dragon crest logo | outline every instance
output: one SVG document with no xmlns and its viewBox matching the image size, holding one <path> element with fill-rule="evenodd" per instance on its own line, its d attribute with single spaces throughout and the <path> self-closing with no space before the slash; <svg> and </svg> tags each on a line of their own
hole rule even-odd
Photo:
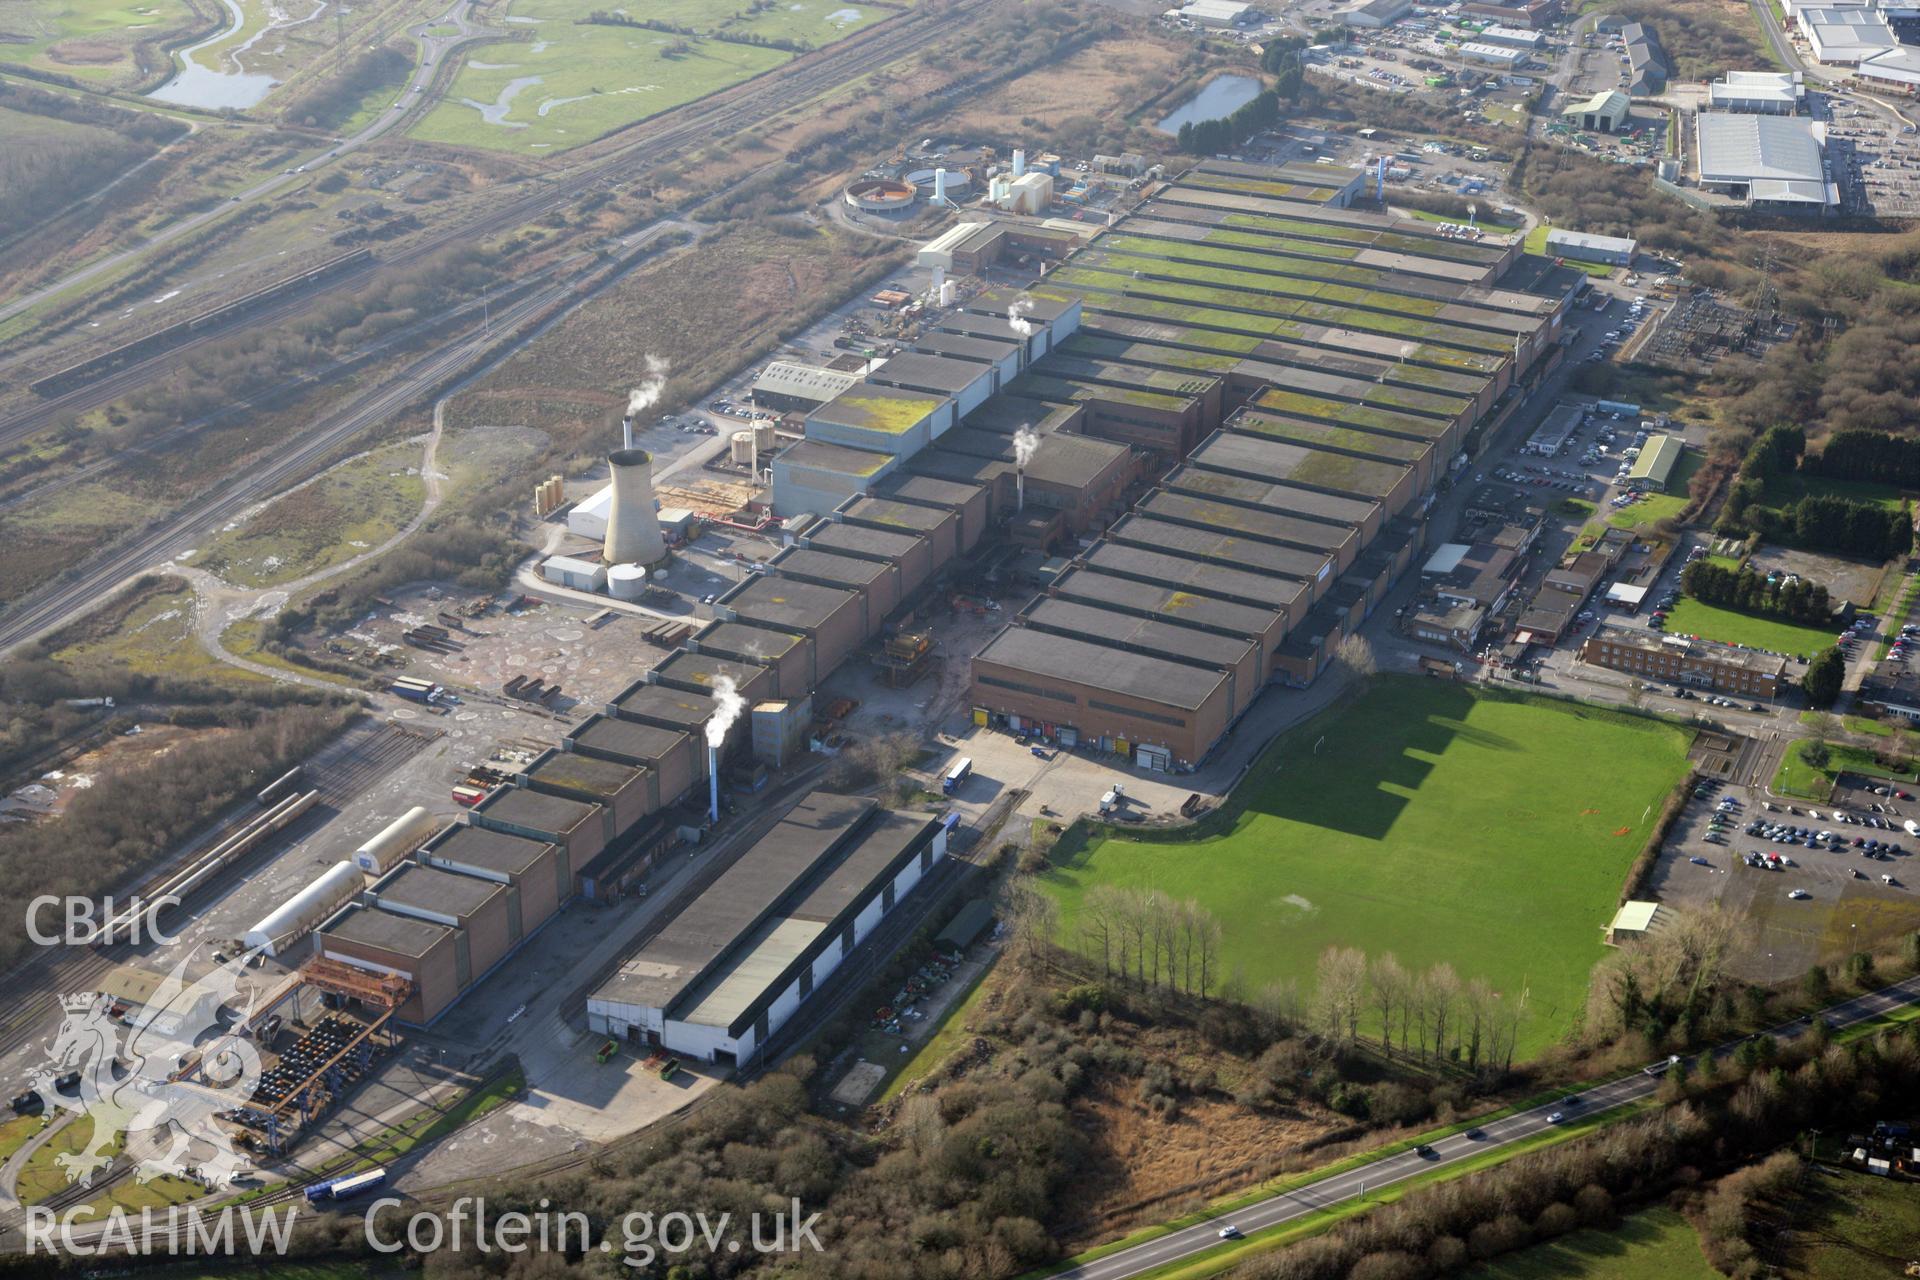
<svg viewBox="0 0 1920 1280">
<path fill-rule="evenodd" d="M 66 1122 L 92 1124 L 86 1147 L 56 1156 L 70 1183 L 87 1186 L 123 1152 L 142 1184 L 164 1174 L 196 1177 L 214 1187 L 229 1185 L 248 1165 L 216 1118 L 248 1103 L 259 1084 L 262 1064 L 254 1044 L 231 1029 L 252 1013 L 253 984 L 242 984 L 246 968 L 255 953 L 246 951 L 191 981 L 185 975 L 193 954 L 184 955 L 138 1011 L 119 1021 L 111 1016 L 112 999 L 97 992 L 63 996 L 64 1020 L 50 1047 L 47 1068 L 34 1077 L 30 1085 L 48 1105 L 73 1113 Z M 64 1079 L 72 1094 L 55 1083 Z"/>
</svg>

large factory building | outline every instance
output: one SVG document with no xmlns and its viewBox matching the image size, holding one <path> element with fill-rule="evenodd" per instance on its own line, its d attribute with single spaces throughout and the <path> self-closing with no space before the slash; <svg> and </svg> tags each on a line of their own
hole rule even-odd
<svg viewBox="0 0 1920 1280">
<path fill-rule="evenodd" d="M 935 814 L 883 811 L 874 800 L 814 791 L 795 804 L 767 834 L 746 851 L 587 998 L 589 1028 L 597 1034 L 661 1047 L 672 1053 L 728 1066 L 748 1063 L 946 854 L 946 829 Z"/>
</svg>

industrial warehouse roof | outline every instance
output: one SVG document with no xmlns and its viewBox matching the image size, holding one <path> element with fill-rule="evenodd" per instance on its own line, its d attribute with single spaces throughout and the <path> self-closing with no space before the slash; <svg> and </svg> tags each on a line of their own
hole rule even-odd
<svg viewBox="0 0 1920 1280">
<path fill-rule="evenodd" d="M 832 584 L 863 588 L 878 580 L 895 572 L 894 566 L 886 562 L 800 547 L 785 549 L 772 564 L 776 573 L 807 579 L 818 578 Z"/>
<path fill-rule="evenodd" d="M 775 362 L 768 365 L 755 381 L 752 388 L 754 394 L 769 393 L 795 398 L 824 402 L 861 382 L 860 374 L 807 366 L 788 362 Z"/>
<path fill-rule="evenodd" d="M 903 531 L 888 531 L 834 521 L 817 523 L 806 532 L 806 541 L 814 548 L 897 562 L 926 541 L 920 534 Z"/>
<path fill-rule="evenodd" d="M 985 336 L 940 332 L 926 333 L 915 342 L 915 350 L 953 357 L 957 359 L 990 362 L 997 362 L 1019 349 L 1019 343 L 1010 334 L 1004 339 Z"/>
<path fill-rule="evenodd" d="M 1584 249 L 1631 256 L 1637 250 L 1637 240 L 1630 238 L 1609 236 L 1565 230 L 1557 228 L 1549 231 L 1545 241 L 1549 249 L 1562 248 Z"/>
<path fill-rule="evenodd" d="M 386 951 L 396 955 L 415 958 L 424 956 L 452 934 L 453 930 L 444 925 L 356 904 L 351 906 L 323 926 L 322 931 L 327 937 Z"/>
<path fill-rule="evenodd" d="M 689 739 L 686 732 L 622 718 L 600 716 L 589 720 L 568 736 L 580 746 L 640 762 L 658 761 Z"/>
<path fill-rule="evenodd" d="M 1140 547 L 1104 541 L 1085 554 L 1083 562 L 1097 570 L 1125 578 L 1134 578 L 1174 587 L 1183 587 L 1226 599 L 1272 607 L 1284 611 L 1294 606 L 1307 593 L 1305 585 L 1294 580 L 1229 568 L 1215 563 L 1147 550 Z"/>
<path fill-rule="evenodd" d="M 1728 71 L 1722 80 L 1709 84 L 1709 103 L 1716 108 L 1761 105 L 1790 109 L 1802 100 L 1805 92 L 1801 74 L 1797 72 L 1782 72 Z"/>
<path fill-rule="evenodd" d="M 1561 116 L 1591 115 L 1604 117 L 1617 122 L 1625 119 L 1630 109 L 1630 100 L 1627 95 L 1615 90 L 1604 89 L 1561 110 Z"/>
<path fill-rule="evenodd" d="M 761 575 L 722 597 L 721 604 L 744 617 L 767 621 L 777 626 L 792 626 L 809 632 L 825 625 L 839 610 L 855 602 L 857 598 L 852 592 L 786 579 L 777 579 Z"/>
<path fill-rule="evenodd" d="M 816 440 L 804 440 L 784 448 L 776 457 L 775 465 L 808 468 L 858 477 L 872 476 L 896 461 L 895 455 L 853 448 Z"/>
<path fill-rule="evenodd" d="M 949 511 L 916 504 L 869 497 L 858 497 L 839 509 L 846 523 L 857 522 L 882 525 L 893 531 L 926 534 L 947 524 L 953 517 Z"/>
<path fill-rule="evenodd" d="M 1226 672 L 1187 665 L 1086 640 L 1047 634 L 1026 627 L 1010 626 L 999 633 L 975 658 L 976 680 L 991 683 L 978 672 L 981 665 L 1001 667 L 1044 679 L 1100 690 L 1189 711 L 1201 709 L 1227 679 Z"/>
<path fill-rule="evenodd" d="M 532 782 L 590 794 L 605 798 L 614 796 L 640 776 L 643 770 L 638 767 L 564 751 L 555 750 L 545 754 L 527 774 Z"/>
<path fill-rule="evenodd" d="M 981 378 L 992 378 L 992 370 L 982 363 L 917 352 L 908 352 L 890 357 L 869 375 L 869 380 L 880 384 L 956 396 Z"/>
<path fill-rule="evenodd" d="M 1424 440 L 1357 425 L 1341 425 L 1325 420 L 1315 421 L 1288 414 L 1243 408 L 1226 422 L 1227 429 L 1270 440 L 1285 441 L 1396 462 L 1411 464 L 1432 455 L 1432 440 L 1444 434 L 1445 423 L 1430 421 L 1434 434 Z"/>
<path fill-rule="evenodd" d="M 508 886 L 500 882 L 442 870 L 415 863 L 405 863 L 376 885 L 372 891 L 384 907 L 412 907 L 461 919 L 472 916 L 495 897 L 508 891 Z"/>
<path fill-rule="evenodd" d="M 1042 436 L 1025 469 L 1028 481 L 1079 489 L 1101 476 L 1129 452 L 1124 445 L 1085 436 L 1058 433 Z M 991 460 L 1012 469 L 1016 455 L 1012 437 L 965 427 L 944 434 L 936 447 L 915 459 L 915 470 L 927 455 L 943 452 L 964 454 L 976 459 Z"/>
<path fill-rule="evenodd" d="M 622 962 L 617 972 L 592 995 L 594 1001 L 670 1010 L 682 994 L 744 938 L 809 871 L 828 855 L 875 806 L 874 800 L 814 791 L 805 797 L 719 875 L 705 892 L 698 894 L 639 951 Z"/>
<path fill-rule="evenodd" d="M 1353 542 L 1356 536 L 1351 526 L 1335 525 L 1285 514 L 1210 500 L 1190 494 L 1156 491 L 1136 506 L 1136 510 L 1148 515 L 1177 522 L 1194 524 L 1323 551 L 1334 551 Z"/>
<path fill-rule="evenodd" d="M 949 509 L 960 509 L 983 494 L 983 486 L 973 483 L 953 481 L 922 475 L 903 473 L 888 477 L 875 488 L 876 496 L 907 501 Z"/>
<path fill-rule="evenodd" d="M 1654 486 L 1664 490 L 1685 451 L 1684 443 L 1679 437 L 1669 434 L 1658 434 L 1650 438 L 1635 462 L 1629 476 L 1629 480 L 1645 480 Z"/>
<path fill-rule="evenodd" d="M 596 813 L 597 805 L 514 786 L 496 790 L 472 809 L 476 815 L 550 835 L 565 835 Z"/>
<path fill-rule="evenodd" d="M 904 434 L 941 409 L 948 401 L 944 395 L 862 382 L 808 413 L 808 420 L 888 434 Z"/>
<path fill-rule="evenodd" d="M 444 838 L 430 843 L 423 852 L 425 857 L 488 870 L 515 878 L 533 866 L 554 847 L 549 843 L 470 825 L 452 827 Z"/>
<path fill-rule="evenodd" d="M 654 668 L 654 675 L 662 682 L 676 681 L 682 684 L 691 684 L 704 691 L 711 690 L 721 677 L 732 679 L 738 685 L 753 681 L 764 674 L 764 667 L 740 662 L 709 654 L 692 652 L 682 649 L 674 652 Z M 700 702 L 706 703 L 709 711 L 712 704 L 702 696 Z"/>
<path fill-rule="evenodd" d="M 1264 479 L 1230 474 L 1201 465 L 1185 465 L 1170 473 L 1163 483 L 1168 489 L 1204 495 L 1331 523 L 1357 527 L 1381 513 L 1381 505 L 1376 502 L 1322 493 Z"/>
<path fill-rule="evenodd" d="M 906 855 L 930 834 L 937 820 L 930 813 L 878 812 L 868 819 L 851 843 L 818 863 L 782 902 L 775 916 L 763 921 L 735 952 L 705 976 L 678 1002 L 677 1021 L 734 1029 L 764 1002 L 776 995 L 788 970 L 805 956 L 810 945 L 895 873 Z"/>
<path fill-rule="evenodd" d="M 1402 465 L 1370 460 L 1222 430 L 1207 440 L 1190 456 L 1209 467 L 1236 471 L 1265 479 L 1288 482 L 1356 497 L 1383 498 L 1402 482 L 1409 469 Z"/>
<path fill-rule="evenodd" d="M 1211 628 L 1246 638 L 1263 637 L 1278 625 L 1280 617 L 1274 610 L 1239 603 L 1155 583 L 1140 582 L 1101 573 L 1085 568 L 1071 568 L 1054 581 L 1052 591 L 1058 598 L 1091 602 L 1106 609 L 1154 613 L 1173 622 Z"/>
<path fill-rule="evenodd" d="M 1128 514 L 1115 523 L 1107 534 L 1111 539 L 1151 549 L 1215 561 L 1230 566 L 1305 581 L 1324 581 L 1332 572 L 1332 559 L 1327 553 L 1311 551 L 1236 536 L 1225 530 L 1178 525 L 1137 514 Z"/>
<path fill-rule="evenodd" d="M 696 633 L 691 642 L 705 649 L 772 664 L 806 640 L 799 634 L 736 622 L 716 621 Z"/>
<path fill-rule="evenodd" d="M 1821 144 L 1812 121 L 1800 117 L 1702 112 L 1697 117 L 1701 181 L 1713 183 L 1750 182 L 1761 179 L 1815 183 L 1824 182 Z"/>
<path fill-rule="evenodd" d="M 1856 62 L 1877 52 L 1896 47 L 1900 42 L 1885 18 L 1874 8 L 1861 5 L 1840 7 L 1801 7 L 1795 16 L 1798 24 L 1807 35 L 1817 57 L 1824 62 Z"/>
<path fill-rule="evenodd" d="M 1097 642 L 1134 650 L 1143 650 L 1157 657 L 1229 668 L 1245 659 L 1254 645 L 1249 639 L 1231 637 L 1153 619 L 1142 618 L 1043 595 L 1022 614 L 1023 623 L 1045 631 L 1063 631 Z"/>
<path fill-rule="evenodd" d="M 1053 403 L 1028 398 L 996 395 L 967 415 L 961 424 L 966 428 L 1011 436 L 1022 429 L 1029 429 L 1040 435 L 1050 434 L 1082 416 L 1085 410 L 1076 405 Z"/>
<path fill-rule="evenodd" d="M 1073 303 L 1036 296 L 1026 291 L 997 287 L 983 290 L 971 299 L 962 303 L 962 309 L 976 314 L 1006 316 L 1017 302 L 1020 306 L 1023 314 L 1033 321 L 1050 323 L 1069 313 L 1073 308 Z"/>
<path fill-rule="evenodd" d="M 614 704 L 619 714 L 636 720 L 663 723 L 677 729 L 698 730 L 714 713 L 714 704 L 710 695 L 648 682 L 637 682 L 616 699 Z"/>
</svg>

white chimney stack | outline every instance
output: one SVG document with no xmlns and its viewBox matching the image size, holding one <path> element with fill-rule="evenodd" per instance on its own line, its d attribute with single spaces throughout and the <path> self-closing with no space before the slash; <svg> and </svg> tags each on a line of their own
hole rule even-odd
<svg viewBox="0 0 1920 1280">
<path fill-rule="evenodd" d="M 936 168 L 934 175 L 933 198 L 933 204 L 947 204 L 946 190 L 947 178 L 947 171 L 943 168 Z"/>
<path fill-rule="evenodd" d="M 1026 152 L 1022 149 L 1015 149 L 1012 154 L 1012 176 L 1016 179 L 1024 176 L 1026 169 Z"/>
<path fill-rule="evenodd" d="M 720 820 L 719 803 L 719 755 L 717 746 L 708 746 L 708 759 L 710 790 L 710 821 L 716 825 Z"/>
<path fill-rule="evenodd" d="M 651 455 L 643 449 L 625 448 L 609 455 L 613 495 L 608 517 L 607 531 L 603 554 L 607 564 L 631 564 L 652 565 L 666 558 L 666 550 L 654 502 Z"/>
<path fill-rule="evenodd" d="M 630 412 L 622 416 L 622 450 L 630 450 L 634 449 L 633 416 Z"/>
</svg>

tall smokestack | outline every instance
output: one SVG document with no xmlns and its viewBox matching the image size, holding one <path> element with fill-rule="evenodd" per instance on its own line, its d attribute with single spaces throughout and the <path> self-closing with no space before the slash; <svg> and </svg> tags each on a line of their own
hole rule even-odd
<svg viewBox="0 0 1920 1280">
<path fill-rule="evenodd" d="M 745 708 L 745 702 L 738 692 L 736 682 L 730 677 L 722 675 L 715 679 L 711 690 L 716 709 L 705 726 L 710 782 L 710 820 L 716 824 L 719 820 L 719 751 L 725 743 L 726 735 Z"/>
<path fill-rule="evenodd" d="M 622 450 L 630 450 L 634 449 L 633 416 L 630 412 L 623 415 L 622 420 Z"/>
<path fill-rule="evenodd" d="M 1024 511 L 1024 478 L 1026 469 L 1039 443 L 1039 437 L 1031 428 L 1022 426 L 1015 434 L 1013 441 L 1016 469 L 1017 511 Z"/>
<path fill-rule="evenodd" d="M 1012 154 L 1012 177 L 1017 179 L 1025 175 L 1026 169 L 1026 152 L 1022 149 L 1015 149 Z"/>
<path fill-rule="evenodd" d="M 932 202 L 936 204 L 943 204 L 948 203 L 946 194 L 947 172 L 945 168 L 936 168 L 934 175 L 933 193 Z"/>
<path fill-rule="evenodd" d="M 608 564 L 654 564 L 666 558 L 666 550 L 654 502 L 651 455 L 643 449 L 624 448 L 609 455 L 613 495 L 610 508 L 603 557 Z"/>
</svg>

